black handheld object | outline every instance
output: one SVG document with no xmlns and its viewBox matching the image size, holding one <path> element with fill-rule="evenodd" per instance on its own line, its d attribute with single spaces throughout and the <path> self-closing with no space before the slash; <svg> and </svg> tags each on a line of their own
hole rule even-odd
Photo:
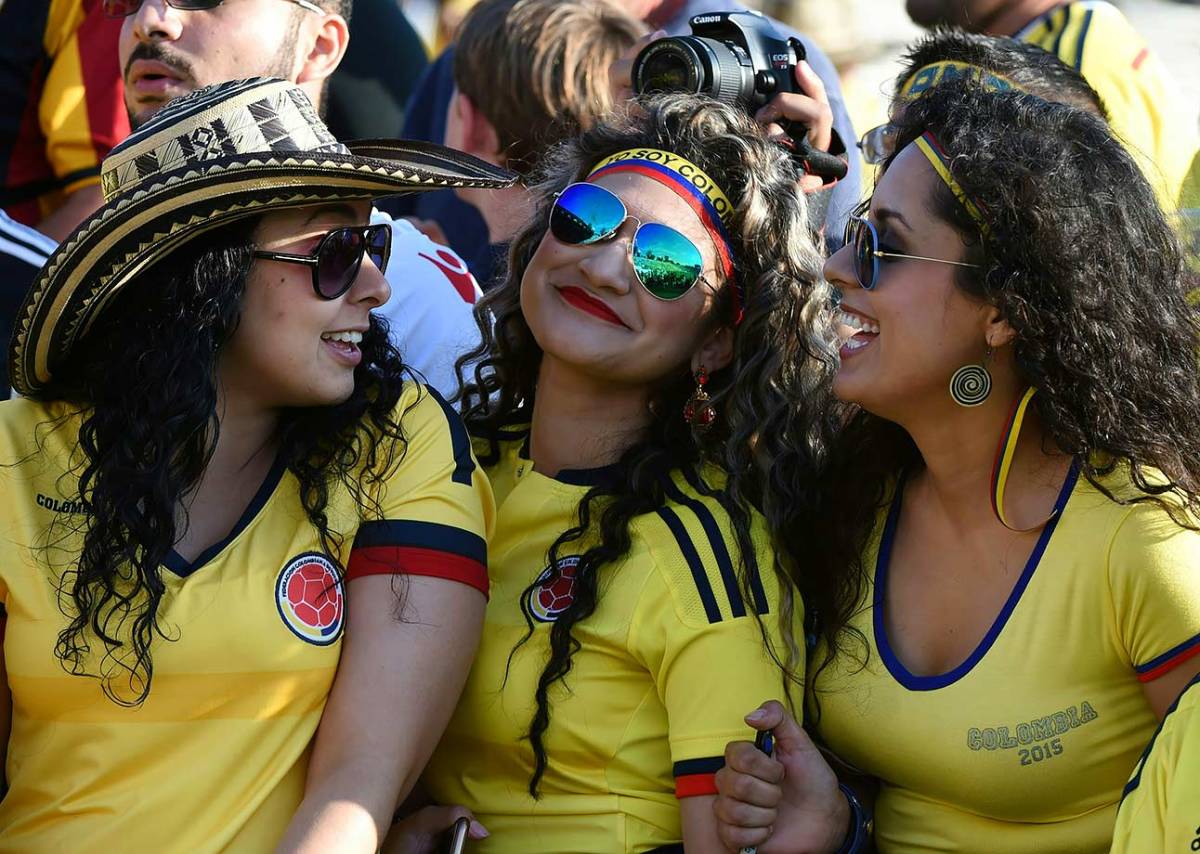
<svg viewBox="0 0 1200 854">
<path fill-rule="evenodd" d="M 769 756 L 773 756 L 774 744 L 773 731 L 769 730 L 766 730 L 757 732 L 754 744 L 757 749 Z M 744 847 L 738 854 L 756 854 L 757 850 L 756 847 Z"/>
<path fill-rule="evenodd" d="M 795 66 L 807 57 L 803 44 L 795 38 L 783 38 L 768 19 L 756 11 L 704 13 L 690 18 L 692 35 L 659 39 L 646 46 L 635 59 L 632 71 L 633 91 L 638 94 L 683 92 L 706 95 L 754 114 L 780 92 L 798 92 L 794 74 Z M 839 179 L 845 176 L 848 164 L 840 157 L 813 148 L 807 140 L 807 127 L 791 122 L 780 122 L 794 141 L 793 156 L 803 164 L 806 172 L 828 179 Z"/>
<path fill-rule="evenodd" d="M 451 830 L 450 842 L 447 850 L 449 854 L 463 854 L 465 850 L 465 846 L 470 825 L 470 820 L 464 816 L 456 820 Z"/>
</svg>

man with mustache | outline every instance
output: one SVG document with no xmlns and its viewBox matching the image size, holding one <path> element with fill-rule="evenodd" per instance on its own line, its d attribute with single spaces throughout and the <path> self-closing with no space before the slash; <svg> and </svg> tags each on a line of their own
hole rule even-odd
<svg viewBox="0 0 1200 854">
<path fill-rule="evenodd" d="M 118 55 L 125 82 L 125 103 L 133 126 L 142 126 L 164 104 L 205 85 L 253 76 L 275 76 L 297 83 L 319 109 L 323 109 L 329 79 L 347 53 L 352 0 L 102 0 L 109 14 L 123 16 Z M 393 341 L 401 350 L 407 364 L 423 375 L 427 382 L 448 397 L 457 387 L 452 361 L 479 339 L 471 311 L 481 291 L 462 260 L 448 248 L 435 243 L 404 220 L 392 220 L 376 210 L 372 221 L 392 223 L 392 257 L 386 273 L 393 293 L 388 303 L 376 311 L 389 321 Z"/>
</svg>

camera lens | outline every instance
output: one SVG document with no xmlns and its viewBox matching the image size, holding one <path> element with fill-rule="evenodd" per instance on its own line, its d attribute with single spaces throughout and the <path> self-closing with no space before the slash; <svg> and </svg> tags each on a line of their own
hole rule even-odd
<svg viewBox="0 0 1200 854">
<path fill-rule="evenodd" d="M 650 44 L 638 57 L 633 68 L 633 86 L 636 93 L 664 93 L 679 92 L 698 93 L 705 87 L 707 75 L 700 57 L 684 38 L 664 39 Z"/>
</svg>

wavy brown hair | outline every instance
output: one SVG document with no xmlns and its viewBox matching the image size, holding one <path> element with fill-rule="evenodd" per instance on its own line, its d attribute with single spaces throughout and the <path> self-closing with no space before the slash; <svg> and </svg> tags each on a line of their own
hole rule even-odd
<svg viewBox="0 0 1200 854">
<path fill-rule="evenodd" d="M 78 443 L 72 458 L 83 520 L 70 529 L 49 532 L 44 557 L 79 535 L 83 548 L 72 554 L 59 582 L 59 605 L 70 622 L 59 634 L 55 653 L 69 673 L 98 678 L 107 697 L 122 705 L 139 706 L 152 690 L 154 641 L 180 638 L 160 622 L 159 606 L 166 591 L 161 566 L 188 523 L 181 501 L 203 476 L 219 435 L 217 366 L 220 352 L 237 327 L 254 248 L 251 239 L 257 218 L 221 227 L 179 249 L 126 285 L 39 398 L 63 402 L 64 416 L 48 426 L 61 430 L 73 416 L 79 419 Z M 287 410 L 280 415 L 278 459 L 299 481 L 299 508 L 314 527 L 327 558 L 342 572 L 338 554 L 345 539 L 326 516 L 332 494 L 347 488 L 365 516 L 378 511 L 373 489 L 402 458 L 405 446 L 397 406 L 408 370 L 388 338 L 386 323 L 372 315 L 351 397 L 337 405 Z"/>
<path fill-rule="evenodd" d="M 835 360 L 828 314 L 829 292 L 819 272 L 822 259 L 806 226 L 806 204 L 787 152 L 767 139 L 747 115 L 702 97 L 671 97 L 651 100 L 553 150 L 533 191 L 538 200 L 531 220 L 512 242 L 504 283 L 488 294 L 477 309 L 484 341 L 458 364 L 464 384 L 460 408 L 473 435 L 490 441 L 490 457 L 499 453 L 496 437 L 504 426 L 528 420 L 537 391 L 536 384 L 542 353 L 520 310 L 520 287 L 527 265 L 545 235 L 555 193 L 586 176 L 595 163 L 613 153 L 642 146 L 668 150 L 696 163 L 723 188 L 735 207 L 730 227 L 736 274 L 746 287 L 745 319 L 735 329 L 733 362 L 712 374 L 709 388 L 720 417 L 714 428 L 702 435 L 694 434 L 680 414 L 694 384 L 685 365 L 654 389 L 649 427 L 623 451 L 612 477 L 589 490 L 579 504 L 577 524 L 561 534 L 549 549 L 548 564 L 553 568 L 566 545 L 585 539 L 596 543 L 585 551 L 576 570 L 574 601 L 549 630 L 551 653 L 537 684 L 535 713 L 528 732 L 536 763 L 529 789 L 535 797 L 547 760 L 543 739 L 550 722 L 549 688 L 570 673 L 573 652 L 579 648 L 572 629 L 596 611 L 601 574 L 630 550 L 632 520 L 666 505 L 669 476 L 680 471 L 701 491 L 715 497 L 730 516 L 740 553 L 739 578 L 746 601 L 753 601 L 747 581 L 755 570 L 750 528 L 752 511 L 759 509 L 775 531 L 798 509 L 811 505 L 823 448 L 833 425 L 826 403 Z M 787 637 L 788 650 L 775 650 L 763 631 L 764 643 L 788 675 L 802 654 L 797 639 Z M 773 566 L 786 597 L 780 609 L 792 614 L 790 561 L 779 551 Z M 706 484 L 699 473 L 706 464 L 718 467 L 728 478 L 721 484 Z M 731 304 L 724 289 L 716 311 L 727 312 Z M 534 623 L 526 611 L 529 639 Z"/>
<path fill-rule="evenodd" d="M 1194 529 L 1200 508 L 1200 375 L 1195 364 L 1200 335 L 1196 308 L 1187 302 L 1180 245 L 1146 178 L 1100 116 L 1026 94 L 982 91 L 977 85 L 955 81 L 942 84 L 907 106 L 898 120 L 897 151 L 883 164 L 885 172 L 899 152 L 928 129 L 946 149 L 950 172 L 967 194 L 983 203 L 990 232 L 988 238 L 947 187 L 938 181 L 928 201 L 931 210 L 960 234 L 974 269 L 958 268 L 956 283 L 971 298 L 995 305 L 1015 331 L 1014 354 L 1021 381 L 1039 390 L 1032 404 L 1050 442 L 1079 461 L 1081 475 L 1117 504 L 1150 502 L 1161 506 L 1180 525 Z M 826 535 L 810 542 L 810 571 L 832 579 L 835 596 L 819 610 L 818 630 L 827 650 L 822 668 L 855 637 L 846 628 L 865 592 L 867 570 L 861 559 L 891 482 L 900 471 L 923 464 L 916 446 L 901 427 L 853 405 L 842 407 L 846 425 L 833 446 L 816 519 L 797 518 L 797 527 L 814 521 Z M 1127 471 L 1134 495 L 1114 494 L 1110 474 Z"/>
</svg>

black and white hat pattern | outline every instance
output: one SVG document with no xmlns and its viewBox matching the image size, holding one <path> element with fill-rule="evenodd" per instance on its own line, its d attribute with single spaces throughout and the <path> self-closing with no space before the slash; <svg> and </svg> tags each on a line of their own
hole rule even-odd
<svg viewBox="0 0 1200 854">
<path fill-rule="evenodd" d="M 15 391 L 35 397 L 70 356 L 71 349 L 122 287 L 170 252 L 211 229 L 273 209 L 455 187 L 496 188 L 509 186 L 517 179 L 514 173 L 440 145 L 400 140 L 369 140 L 342 144 L 331 135 L 303 91 L 292 83 L 272 78 L 251 78 L 203 88 L 169 103 L 104 159 L 101 180 L 106 204 L 65 239 L 41 270 L 18 315 L 10 350 L 10 378 Z"/>
</svg>

